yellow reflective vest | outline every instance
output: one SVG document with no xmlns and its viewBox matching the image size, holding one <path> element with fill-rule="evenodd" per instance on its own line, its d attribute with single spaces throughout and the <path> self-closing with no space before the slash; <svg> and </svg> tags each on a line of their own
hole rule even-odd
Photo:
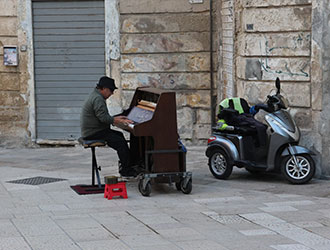
<svg viewBox="0 0 330 250">
<path fill-rule="evenodd" d="M 237 97 L 234 98 L 227 98 L 220 102 L 219 107 L 219 113 L 223 110 L 221 109 L 230 108 L 230 101 L 232 101 L 233 107 L 234 109 L 238 111 L 239 114 L 245 113 L 241 103 L 241 98 Z M 220 130 L 224 130 L 228 129 L 231 130 L 234 128 L 231 126 L 228 127 L 228 125 L 224 119 L 219 119 L 217 123 L 217 129 Z"/>
</svg>

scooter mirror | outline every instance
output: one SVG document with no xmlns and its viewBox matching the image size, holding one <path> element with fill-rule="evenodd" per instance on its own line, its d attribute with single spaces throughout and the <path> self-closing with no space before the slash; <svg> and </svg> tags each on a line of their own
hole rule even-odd
<svg viewBox="0 0 330 250">
<path fill-rule="evenodd" d="M 280 80 L 277 76 L 275 83 L 277 90 L 277 94 L 280 94 Z"/>
</svg>

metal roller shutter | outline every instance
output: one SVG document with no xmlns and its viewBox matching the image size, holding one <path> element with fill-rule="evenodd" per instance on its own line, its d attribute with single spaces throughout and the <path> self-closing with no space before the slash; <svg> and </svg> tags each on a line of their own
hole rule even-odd
<svg viewBox="0 0 330 250">
<path fill-rule="evenodd" d="M 82 105 L 84 100 L 92 90 L 101 75 L 105 75 L 105 38 L 104 15 L 104 1 L 55 1 L 33 2 L 33 24 L 34 58 L 36 93 L 36 115 L 37 139 L 63 140 L 77 139 L 80 135 L 80 125 L 79 118 Z"/>
</svg>

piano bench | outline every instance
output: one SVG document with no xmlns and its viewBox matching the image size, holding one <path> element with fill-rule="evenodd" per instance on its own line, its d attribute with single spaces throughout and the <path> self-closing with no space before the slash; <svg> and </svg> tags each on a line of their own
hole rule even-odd
<svg viewBox="0 0 330 250">
<path fill-rule="evenodd" d="M 96 157 L 95 148 L 98 147 L 106 146 L 106 144 L 105 140 L 85 140 L 81 138 L 78 139 L 78 140 L 81 145 L 85 148 L 91 148 L 92 156 L 92 186 L 95 186 L 95 176 L 96 176 L 98 184 L 99 189 L 100 188 L 102 187 L 100 179 L 99 170 L 101 171 L 101 167 L 97 165 L 97 161 Z"/>
<path fill-rule="evenodd" d="M 81 142 L 83 142 L 82 144 L 84 148 L 90 148 L 101 147 L 106 145 L 106 142 L 103 140 L 84 140 Z"/>
</svg>

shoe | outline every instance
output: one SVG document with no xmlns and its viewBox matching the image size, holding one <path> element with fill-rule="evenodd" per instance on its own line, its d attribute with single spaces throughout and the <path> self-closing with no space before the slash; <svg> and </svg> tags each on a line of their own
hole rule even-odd
<svg viewBox="0 0 330 250">
<path fill-rule="evenodd" d="M 122 177 L 136 177 L 138 175 L 137 171 L 131 168 L 130 168 L 126 170 L 122 170 L 118 172 L 120 173 Z"/>
</svg>

